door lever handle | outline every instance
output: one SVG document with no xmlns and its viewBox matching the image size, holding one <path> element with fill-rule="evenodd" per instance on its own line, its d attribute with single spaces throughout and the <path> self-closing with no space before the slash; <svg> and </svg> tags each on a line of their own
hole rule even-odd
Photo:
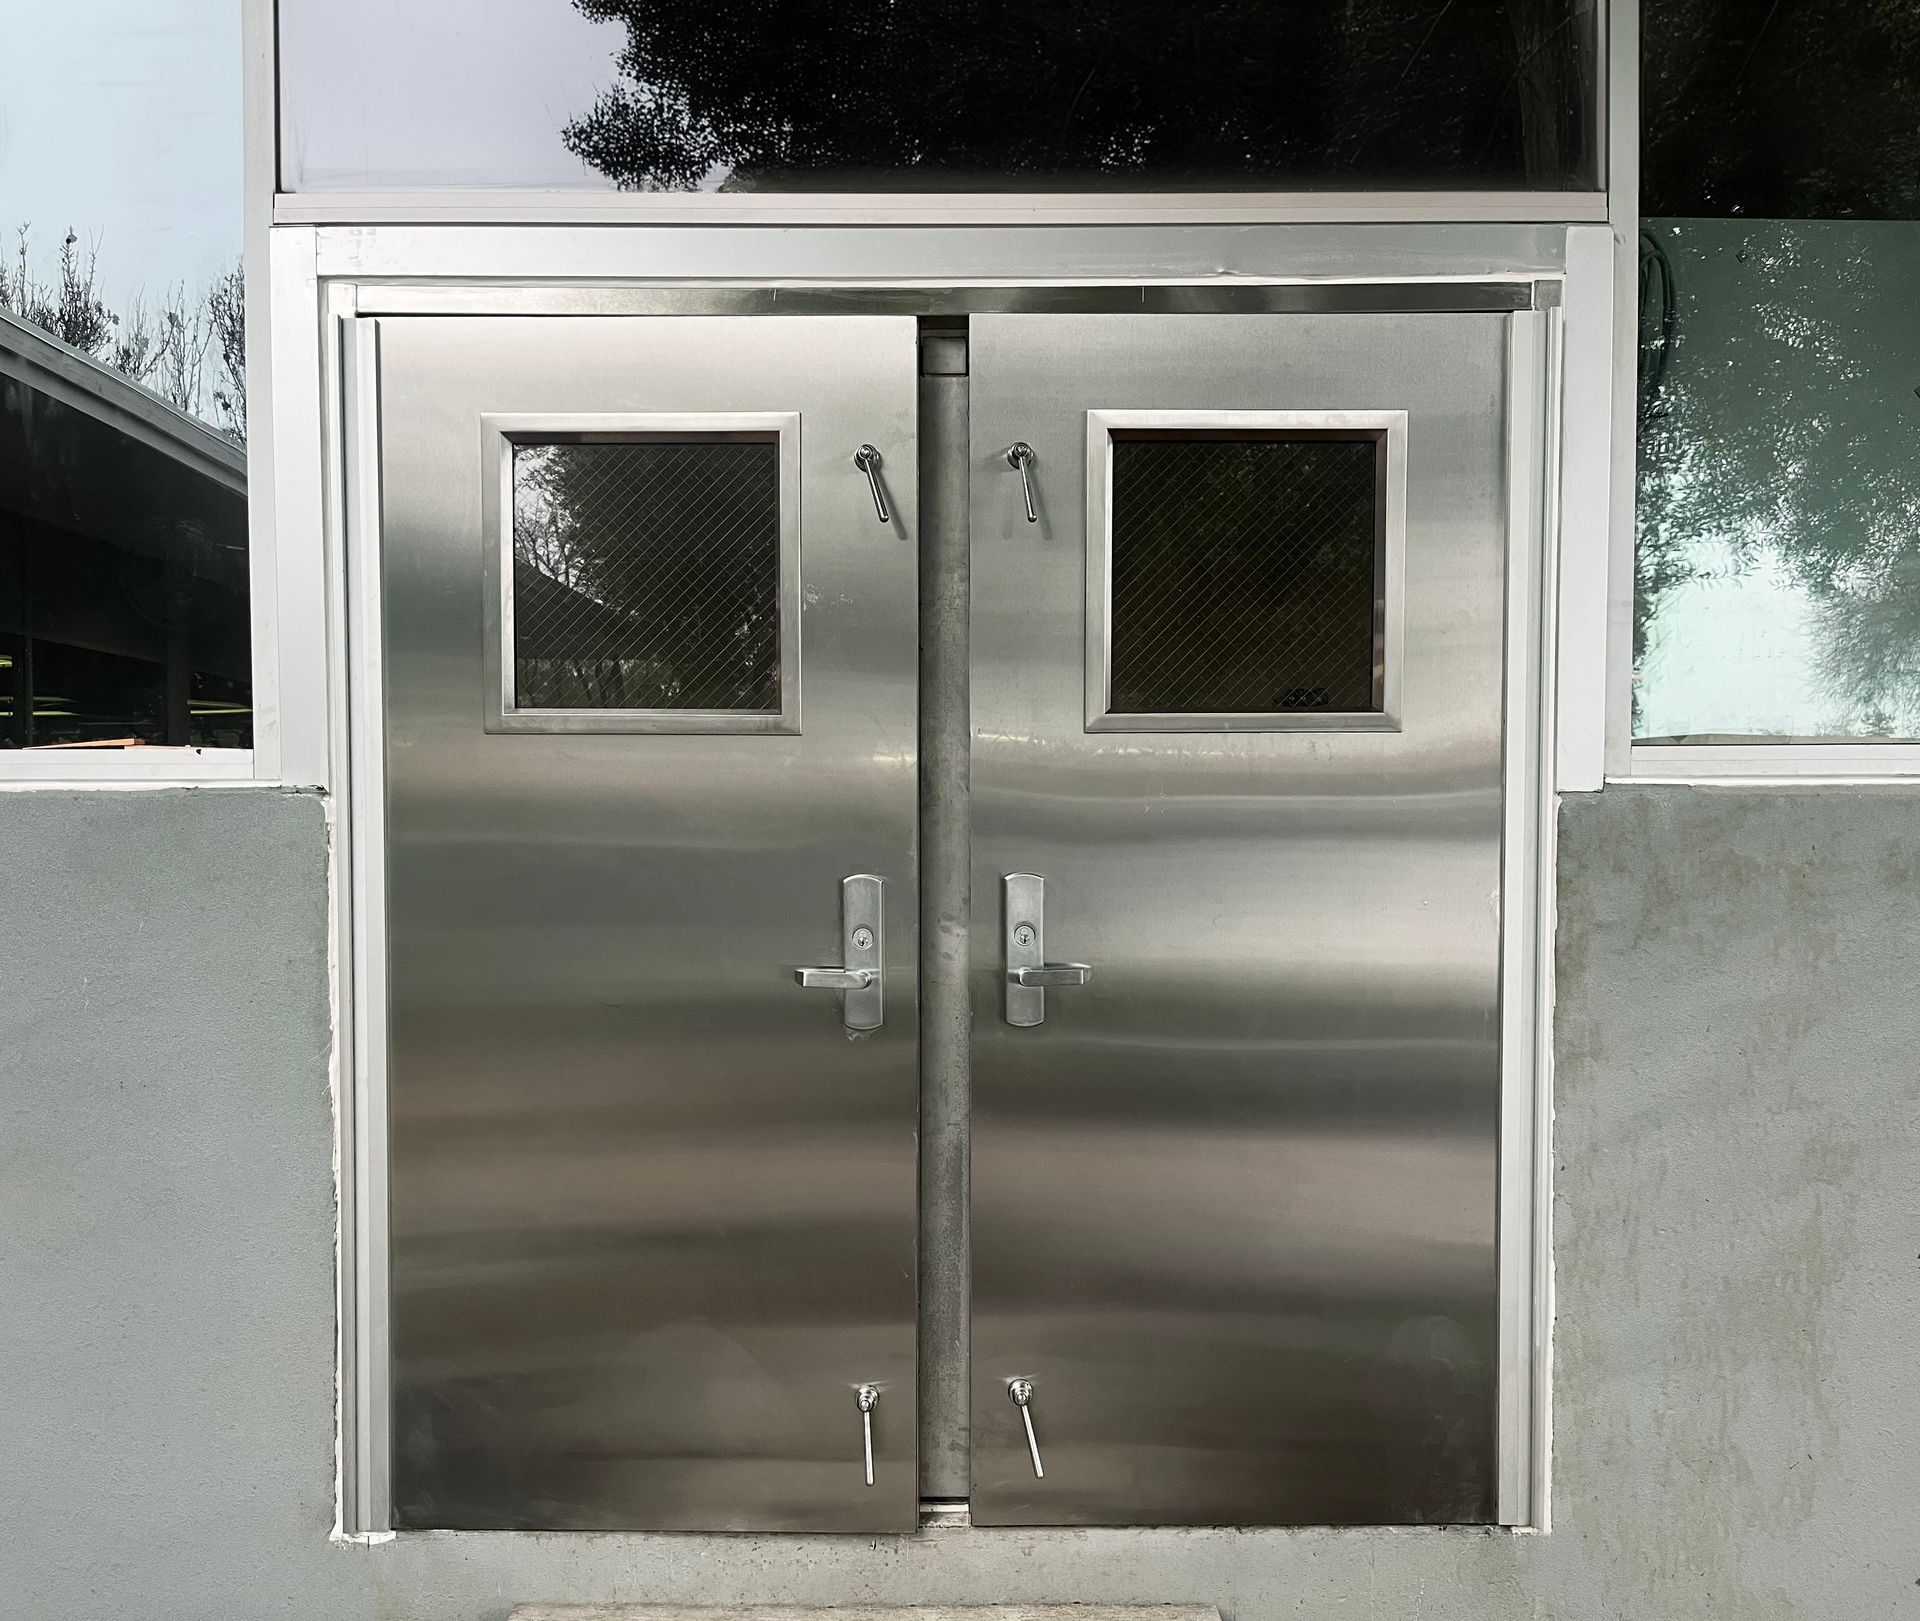
<svg viewBox="0 0 1920 1621">
<path fill-rule="evenodd" d="M 1018 966 L 1008 968 L 1008 979 L 1011 984 L 1031 988 L 1041 988 L 1085 985 L 1091 979 L 1090 965 L 1069 963 L 1048 963 L 1035 966 Z"/>
<path fill-rule="evenodd" d="M 803 967 L 794 970 L 796 982 L 804 988 L 855 991 L 868 989 L 874 984 L 877 976 L 873 970 L 824 967 Z"/>
<path fill-rule="evenodd" d="M 879 475 L 883 459 L 878 449 L 870 443 L 863 443 L 854 454 L 853 463 L 867 476 L 878 519 L 883 525 L 891 523 L 891 515 Z"/>
<path fill-rule="evenodd" d="M 842 966 L 805 966 L 793 968 L 795 982 L 802 987 L 843 992 L 843 1022 L 848 1030 L 862 1031 L 880 1028 L 884 1020 L 884 878 L 873 874 L 856 874 L 843 879 L 841 897 Z"/>
<path fill-rule="evenodd" d="M 1046 961 L 1045 922 L 1045 878 L 1033 873 L 1014 873 L 1003 876 L 1003 944 L 1005 968 L 1004 1015 L 1010 1026 L 1035 1027 L 1045 1020 L 1045 989 L 1086 985 L 1093 971 L 1088 964 Z"/>
<path fill-rule="evenodd" d="M 1026 520 L 1031 524 L 1038 521 L 1037 509 L 1029 470 L 1034 458 L 1034 451 L 1028 443 L 1021 441 L 1012 445 L 1005 454 L 1009 466 L 1020 473 L 1025 509 Z"/>
</svg>

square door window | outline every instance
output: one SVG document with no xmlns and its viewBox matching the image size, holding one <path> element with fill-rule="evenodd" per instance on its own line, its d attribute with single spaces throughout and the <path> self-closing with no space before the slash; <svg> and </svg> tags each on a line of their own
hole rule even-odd
<svg viewBox="0 0 1920 1621">
<path fill-rule="evenodd" d="M 496 420 L 499 468 L 490 604 L 497 604 L 497 634 L 491 636 L 489 729 L 503 731 L 797 732 L 797 496 L 792 419 L 658 419 L 632 429 L 553 430 L 550 424 Z"/>
<path fill-rule="evenodd" d="M 1088 725 L 1091 730 L 1381 730 L 1394 723 L 1404 418 L 1402 413 L 1231 413 L 1140 421 L 1132 413 L 1095 413 L 1090 450 L 1107 474 L 1090 515 Z"/>
</svg>

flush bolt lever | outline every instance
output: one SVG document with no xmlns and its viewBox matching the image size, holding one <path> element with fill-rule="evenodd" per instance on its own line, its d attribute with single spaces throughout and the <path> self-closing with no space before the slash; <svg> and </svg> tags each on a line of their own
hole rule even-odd
<svg viewBox="0 0 1920 1621">
<path fill-rule="evenodd" d="M 879 1389 L 871 1384 L 861 1384 L 856 1391 L 857 1405 L 862 1417 L 864 1452 L 864 1477 L 866 1487 L 873 1487 L 875 1480 L 873 1441 L 873 1412 L 879 1398 Z"/>
<path fill-rule="evenodd" d="M 1034 458 L 1034 451 L 1028 442 L 1020 441 L 1013 444 L 1006 452 L 1007 464 L 1020 473 L 1025 509 L 1026 519 L 1030 524 L 1038 522 L 1037 508 L 1029 470 Z"/>
<path fill-rule="evenodd" d="M 1010 1398 L 1019 1410 L 1023 1421 L 1032 1464 L 1036 1478 L 1045 1479 L 1045 1473 L 1041 1458 L 1030 1408 L 1034 1388 L 1030 1380 L 1019 1378 L 1011 1381 L 1008 1388 Z"/>
<path fill-rule="evenodd" d="M 878 519 L 883 525 L 891 523 L 891 516 L 879 474 L 883 459 L 878 449 L 870 443 L 863 443 L 853 456 L 854 465 L 867 476 Z"/>
</svg>

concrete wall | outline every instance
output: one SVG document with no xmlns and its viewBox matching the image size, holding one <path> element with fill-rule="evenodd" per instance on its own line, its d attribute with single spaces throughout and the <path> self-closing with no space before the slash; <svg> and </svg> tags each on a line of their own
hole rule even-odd
<svg viewBox="0 0 1920 1621">
<path fill-rule="evenodd" d="M 324 807 L 313 797 L 259 791 L 0 795 L 0 894 L 8 976 L 0 1008 L 0 1511 L 0 1616 L 53 1620 L 484 1621 L 520 1600 L 802 1601 L 1189 1600 L 1217 1602 L 1233 1621 L 1708 1621 L 1920 1617 L 1920 1310 L 1920 1082 L 1920 793 L 1613 790 L 1569 803 L 1563 819 L 1557 1218 L 1559 1299 L 1554 1531 L 1547 1537 L 1481 1532 L 941 1532 L 908 1539 L 421 1535 L 374 1547 L 331 1545 L 332 1333 Z"/>
</svg>

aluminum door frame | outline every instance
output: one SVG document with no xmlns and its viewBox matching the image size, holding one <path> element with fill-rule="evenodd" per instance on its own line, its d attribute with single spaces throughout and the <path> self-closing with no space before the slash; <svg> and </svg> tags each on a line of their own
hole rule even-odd
<svg viewBox="0 0 1920 1621">
<path fill-rule="evenodd" d="M 326 336 L 334 364 L 323 378 L 330 422 L 330 529 L 337 542 L 328 595 L 343 636 L 334 678 L 343 689 L 346 724 L 336 736 L 336 782 L 346 802 L 340 819 L 342 960 L 334 966 L 353 1083 L 340 1089 L 340 1193 L 341 1529 L 351 1536 L 392 1533 L 392 1403 L 388 1005 L 386 681 L 382 642 L 385 610 L 380 552 L 383 520 L 380 322 L 355 310 L 343 287 L 334 292 Z M 910 1363 L 903 1377 L 889 1376 L 882 1394 L 892 1394 L 873 1431 L 876 1465 L 894 1482 L 915 1477 L 914 1375 Z M 483 430 L 493 440 L 502 426 L 541 428 L 553 425 L 650 429 L 681 413 L 623 412 L 574 415 L 492 415 Z M 699 413 L 698 426 L 788 427 L 787 412 Z M 786 525 L 794 432 L 781 432 L 782 563 L 790 562 Z M 901 930 L 888 976 L 917 975 L 916 929 Z M 907 456 L 889 474 L 910 526 L 913 512 L 914 457 Z M 499 456 L 483 447 L 482 507 L 497 517 Z M 849 1388 L 846 1411 L 852 1469 L 859 1471 L 862 1413 Z M 898 873 L 890 906 L 914 906 L 916 874 Z M 791 994 L 833 1022 L 839 997 L 814 997 L 790 985 Z M 917 1024 L 916 996 L 889 1007 L 889 1024 Z M 918 380 L 910 361 L 900 374 L 909 399 Z M 910 1256 L 915 1218 L 910 1205 L 904 1214 Z M 491 555 L 476 554 L 476 587 Z M 835 912 L 834 897 L 822 896 L 822 916 Z M 782 646 L 783 679 L 793 642 Z M 902 519 L 886 525 L 898 542 Z M 743 729 L 706 726 L 710 735 Z M 864 481 L 857 507 L 868 507 Z M 912 1516 L 890 1528 L 908 1530 Z M 490 590 L 483 606 L 498 608 Z"/>
<path fill-rule="evenodd" d="M 312 380 L 313 405 L 283 401 L 290 470 L 276 479 L 277 501 L 311 483 L 316 595 L 325 598 L 329 630 L 315 635 L 328 676 L 328 775 L 338 804 L 334 871 L 338 1234 L 339 1532 L 350 1537 L 388 1535 L 385 1072 L 377 1057 L 384 986 L 379 731 L 383 701 L 377 657 L 353 626 L 378 622 L 363 563 L 366 535 L 377 532 L 378 365 L 367 315 L 384 312 L 511 313 L 659 309 L 662 290 L 686 313 L 739 311 L 741 280 L 677 279 L 648 289 L 643 271 L 621 287 L 583 281 L 565 234 L 518 227 L 424 234 L 396 229 L 298 234 L 308 260 L 286 253 L 275 262 L 276 337 L 295 351 L 288 373 Z M 1512 364 L 1504 889 L 1521 902 L 1502 910 L 1500 1345 L 1498 1524 L 1546 1529 L 1549 1523 L 1552 1285 L 1551 1124 L 1556 718 L 1560 707 L 1562 488 L 1586 489 L 1585 467 L 1563 467 L 1563 446 L 1573 420 L 1585 431 L 1605 421 L 1611 379 L 1568 365 L 1564 300 L 1573 266 L 1548 245 L 1583 233 L 1496 225 L 1458 233 L 1461 269 L 1377 278 L 1359 268 L 1382 239 L 1379 229 L 1308 233 L 1344 242 L 1354 270 L 1306 279 L 1233 275 L 1205 286 L 1214 308 L 1275 308 L 1276 293 L 1365 285 L 1385 309 L 1405 290 L 1404 308 L 1441 308 L 1455 289 L 1492 282 L 1530 289 L 1511 318 Z M 1111 307 L 1116 282 L 953 277 L 877 286 L 873 280 L 822 278 L 809 267 L 779 284 L 785 308 L 805 309 L 810 292 L 825 294 L 833 309 L 1016 308 L 1024 286 L 1043 285 L 1054 309 L 1079 289 L 1093 308 Z M 534 244 L 552 239 L 544 276 L 517 253 L 459 275 L 439 244 Z M 301 361 L 302 311 L 320 330 Z M 1182 291 L 1162 277 L 1133 282 L 1138 291 Z M 1387 232 L 1399 249 L 1433 230 Z M 1583 279 L 1586 316 L 1605 312 Z M 1017 237 L 1006 248 L 1009 264 L 1022 261 Z"/>
</svg>

